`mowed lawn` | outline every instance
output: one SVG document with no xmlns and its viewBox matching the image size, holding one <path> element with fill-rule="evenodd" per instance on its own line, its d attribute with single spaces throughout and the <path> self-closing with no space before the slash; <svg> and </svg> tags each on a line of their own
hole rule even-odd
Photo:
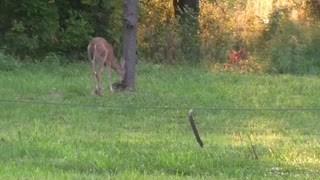
<svg viewBox="0 0 320 180">
<path fill-rule="evenodd" d="M 103 78 L 104 96 L 90 95 L 91 84 L 89 64 L 81 63 L 66 66 L 47 64 L 23 65 L 17 71 L 0 71 L 0 179 L 212 179 L 291 179 L 295 178 L 308 179 L 317 179 L 320 175 L 320 76 L 273 75 L 257 74 L 238 74 L 215 72 L 209 72 L 201 68 L 183 67 L 174 67 L 161 65 L 137 64 L 137 79 L 135 91 L 110 93 L 107 84 L 106 72 Z M 191 129 L 188 118 L 188 112 L 193 107 L 194 117 L 204 145 L 203 149 L 198 145 Z M 117 75 L 113 74 L 115 81 Z"/>
</svg>

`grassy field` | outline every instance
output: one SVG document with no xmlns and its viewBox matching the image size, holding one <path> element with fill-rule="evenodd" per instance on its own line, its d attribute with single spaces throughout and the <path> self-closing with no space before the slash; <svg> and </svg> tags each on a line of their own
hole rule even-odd
<svg viewBox="0 0 320 180">
<path fill-rule="evenodd" d="M 160 65 L 141 64 L 137 65 L 137 88 L 134 92 L 109 93 L 105 73 L 103 85 L 106 91 L 102 97 L 90 95 L 90 67 L 86 64 L 79 64 L 63 66 L 47 64 L 37 64 L 35 65 L 22 65 L 19 71 L 0 71 L 0 179 L 174 179 L 290 179 L 294 178 L 315 179 L 320 176 L 320 78 L 315 76 L 272 75 L 252 74 L 233 74 L 208 72 L 200 68 L 180 67 L 172 67 Z M 190 108 L 194 108 L 194 117 L 204 144 L 204 149 L 198 145 L 190 127 L 187 114 Z"/>
</svg>

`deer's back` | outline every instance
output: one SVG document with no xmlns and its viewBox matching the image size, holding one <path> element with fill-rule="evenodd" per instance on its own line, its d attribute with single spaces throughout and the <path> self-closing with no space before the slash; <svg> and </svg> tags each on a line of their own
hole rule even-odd
<svg viewBox="0 0 320 180">
<path fill-rule="evenodd" d="M 99 37 L 94 37 L 90 42 L 88 46 L 88 50 L 91 58 L 93 57 L 93 54 L 95 51 L 97 56 L 98 54 L 99 58 L 101 58 L 107 56 L 105 55 L 109 56 L 106 58 L 114 58 L 114 54 L 112 45 L 103 38 Z"/>
</svg>

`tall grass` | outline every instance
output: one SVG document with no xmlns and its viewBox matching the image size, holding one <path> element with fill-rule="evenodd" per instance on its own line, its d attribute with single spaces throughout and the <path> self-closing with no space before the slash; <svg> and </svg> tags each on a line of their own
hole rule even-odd
<svg viewBox="0 0 320 180">
<path fill-rule="evenodd" d="M 132 92 L 109 93 L 105 75 L 103 80 L 105 89 L 104 97 L 90 95 L 90 67 L 86 64 L 61 65 L 44 63 L 45 64 L 21 65 L 20 71 L 1 71 L 0 82 L 0 175 L 1 179 L 79 179 L 104 179 L 108 178 L 121 179 L 235 179 L 290 178 L 314 179 L 319 176 L 320 154 L 319 135 L 320 79 L 316 76 L 270 75 L 211 73 L 200 68 L 184 67 L 173 67 L 161 65 L 137 64 L 137 89 Z M 190 108 L 194 108 L 194 117 L 205 145 L 201 149 L 197 144 L 188 123 L 187 113 Z M 287 110 L 309 108 L 314 110 Z"/>
</svg>

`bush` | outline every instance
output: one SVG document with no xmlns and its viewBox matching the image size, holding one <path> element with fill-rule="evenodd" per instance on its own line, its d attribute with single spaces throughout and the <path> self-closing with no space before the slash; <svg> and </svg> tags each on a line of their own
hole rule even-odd
<svg viewBox="0 0 320 180">
<path fill-rule="evenodd" d="M 51 45 L 51 40 L 55 35 L 59 28 L 58 17 L 58 11 L 56 7 L 52 6 L 46 2 L 39 1 L 35 0 L 29 0 L 31 1 L 26 1 L 18 5 L 13 6 L 12 12 L 15 14 L 6 20 L 10 22 L 10 24 L 4 32 L 4 42 L 1 43 L 5 44 L 11 52 L 22 56 L 27 55 L 33 55 L 35 56 L 40 55 L 46 51 Z"/>
<path fill-rule="evenodd" d="M 89 41 L 92 36 L 102 36 L 111 41 L 112 44 L 117 43 L 117 46 L 122 46 L 119 39 L 122 35 L 121 31 L 122 23 L 120 16 L 116 15 L 122 13 L 122 9 L 118 6 L 123 4 L 119 1 L 112 1 L 106 0 L 98 1 L 92 0 L 70 1 L 57 0 L 55 1 L 41 1 L 35 0 L 23 1 L 19 0 L 18 2 L 5 0 L 0 9 L 0 47 L 5 48 L 10 54 L 14 54 L 24 59 L 24 57 L 40 58 L 51 52 L 72 56 L 78 55 L 86 51 L 86 47 Z M 110 32 L 118 32 L 117 37 L 115 34 Z"/>
<path fill-rule="evenodd" d="M 270 36 L 270 40 L 266 41 L 265 46 L 264 53 L 263 53 L 266 58 L 270 63 L 267 71 L 273 73 L 308 74 L 320 74 L 320 61 L 318 60 L 320 55 L 319 51 L 317 49 L 320 45 L 320 35 L 319 30 L 320 30 L 318 21 L 311 24 L 307 22 L 295 22 L 286 18 L 282 18 L 276 28 L 272 27 L 275 29 Z"/>
<path fill-rule="evenodd" d="M 17 58 L 14 57 L 6 54 L 1 50 L 0 53 L 0 71 L 16 71 L 20 69 L 21 65 L 17 59 Z"/>
<path fill-rule="evenodd" d="M 181 55 L 178 46 L 179 40 L 176 26 L 177 22 L 172 15 L 174 15 L 172 3 L 168 2 L 164 0 L 158 1 L 140 1 L 141 7 L 139 16 L 138 41 L 138 51 L 140 56 L 144 57 L 144 60 L 155 63 L 170 63 L 168 64 L 176 63 L 178 57 Z"/>
<path fill-rule="evenodd" d="M 70 10 L 72 11 L 69 11 L 69 19 L 66 20 L 65 25 L 65 29 L 61 30 L 58 35 L 58 39 L 60 39 L 60 41 L 56 44 L 56 48 L 60 51 L 66 53 L 75 52 L 80 53 L 78 52 L 83 52 L 85 48 L 91 37 L 90 34 L 92 34 L 93 30 L 90 24 L 84 17 L 80 12 L 74 11 Z"/>
<path fill-rule="evenodd" d="M 155 63 L 178 64 L 199 64 L 200 60 L 200 40 L 198 32 L 198 23 L 197 14 L 190 10 L 186 9 L 181 15 L 181 17 L 175 17 L 173 10 L 173 5 L 171 1 L 159 0 L 153 0 L 151 1 L 144 1 L 140 2 L 142 7 L 140 11 L 138 34 L 138 47 L 139 55 L 145 56 L 145 60 Z"/>
</svg>

